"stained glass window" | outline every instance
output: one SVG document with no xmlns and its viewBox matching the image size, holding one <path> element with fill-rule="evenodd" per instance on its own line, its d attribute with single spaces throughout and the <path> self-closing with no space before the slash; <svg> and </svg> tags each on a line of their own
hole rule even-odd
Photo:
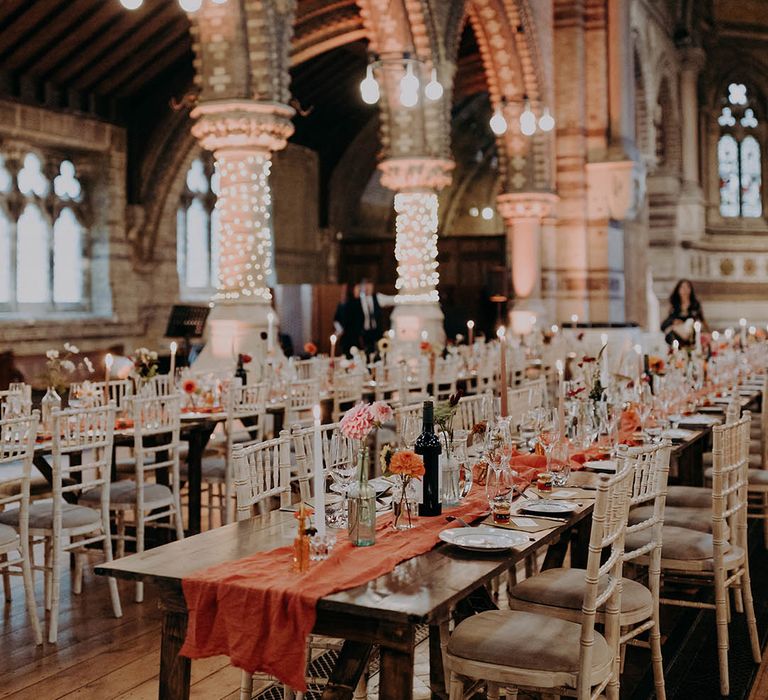
<svg viewBox="0 0 768 700">
<path fill-rule="evenodd" d="M 82 302 L 83 286 L 83 274 L 82 227 L 71 208 L 64 208 L 54 224 L 53 231 L 54 272 L 53 285 L 53 298 L 55 303 L 64 304 L 76 304 Z"/>
<path fill-rule="evenodd" d="M 48 236 L 49 226 L 37 204 L 27 204 L 17 223 L 16 288 L 16 298 L 19 303 L 30 303 L 35 304 L 46 303 L 50 297 L 49 256 Z"/>
<path fill-rule="evenodd" d="M 718 141 L 718 167 L 720 198 L 720 214 L 725 218 L 756 218 L 762 216 L 761 167 L 761 146 L 755 133 L 759 122 L 749 89 L 744 83 L 731 83 L 723 100 L 723 106 L 718 119 L 721 134 Z"/>
<path fill-rule="evenodd" d="M 216 290 L 218 275 L 219 233 L 219 217 L 215 205 L 218 192 L 218 175 L 210 163 L 202 158 L 197 158 L 192 163 L 186 175 L 185 186 L 177 214 L 177 266 L 180 284 L 181 299 L 192 300 L 208 299 Z"/>
</svg>

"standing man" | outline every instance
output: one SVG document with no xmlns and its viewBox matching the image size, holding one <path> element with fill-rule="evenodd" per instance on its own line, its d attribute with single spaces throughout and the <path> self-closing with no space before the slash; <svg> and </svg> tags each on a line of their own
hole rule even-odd
<svg viewBox="0 0 768 700">
<path fill-rule="evenodd" d="M 373 283 L 367 279 L 362 279 L 360 287 L 361 291 L 359 301 L 361 307 L 363 320 L 362 333 L 363 344 L 366 354 L 369 355 L 376 353 L 378 340 L 383 336 L 381 305 Z"/>
</svg>

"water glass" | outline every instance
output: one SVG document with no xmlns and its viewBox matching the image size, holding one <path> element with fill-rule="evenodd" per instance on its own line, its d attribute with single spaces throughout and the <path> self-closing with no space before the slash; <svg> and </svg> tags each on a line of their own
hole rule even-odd
<svg viewBox="0 0 768 700">
<path fill-rule="evenodd" d="M 561 440 L 553 444 L 547 455 L 547 466 L 548 470 L 552 476 L 552 487 L 563 487 L 567 484 L 571 470 L 569 458 L 569 448 L 567 440 Z"/>
</svg>

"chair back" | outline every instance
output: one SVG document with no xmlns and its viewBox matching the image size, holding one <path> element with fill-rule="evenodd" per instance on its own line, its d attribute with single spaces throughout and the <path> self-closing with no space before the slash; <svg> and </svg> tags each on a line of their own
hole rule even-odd
<svg viewBox="0 0 768 700">
<path fill-rule="evenodd" d="M 290 426 L 297 424 L 307 426 L 313 422 L 313 408 L 320 402 L 320 391 L 319 380 L 315 379 L 292 381 L 288 386 L 286 404 L 285 425 Z"/>
<path fill-rule="evenodd" d="M 180 409 L 181 397 L 177 394 L 167 396 L 145 397 L 135 397 L 130 401 L 134 426 L 134 456 L 136 468 L 136 481 L 139 486 L 148 481 L 149 477 L 162 468 L 170 473 L 173 492 L 177 495 L 179 486 L 180 420 Z M 137 506 L 141 511 L 144 495 L 144 488 L 137 488 Z"/>
<path fill-rule="evenodd" d="M 157 375 L 148 380 L 144 383 L 141 391 L 137 389 L 136 394 L 140 393 L 144 396 L 166 396 L 175 393 L 175 379 L 169 375 Z"/>
<path fill-rule="evenodd" d="M 102 381 L 95 381 L 73 382 L 70 386 L 70 396 L 81 401 L 82 407 L 102 406 L 110 402 L 114 403 L 117 411 L 126 410 L 128 402 L 134 393 L 134 385 L 132 379 L 115 379 L 108 382 Z"/>
<path fill-rule="evenodd" d="M 311 485 L 314 472 L 315 449 L 314 451 L 315 429 L 314 426 L 307 428 L 296 428 L 290 433 L 297 466 L 297 477 L 301 499 L 307 500 L 313 496 Z M 334 465 L 344 462 L 354 464 L 357 458 L 354 441 L 340 434 L 339 423 L 320 425 L 323 471 L 327 475 Z"/>
<path fill-rule="evenodd" d="M 519 422 L 529 410 L 546 406 L 547 402 L 547 388 L 546 379 L 542 377 L 538 379 L 522 383 L 517 387 L 508 389 L 508 415 L 512 418 L 513 422 Z"/>
<path fill-rule="evenodd" d="M 724 567 L 724 554 L 734 545 L 742 548 L 746 555 L 747 547 L 747 506 L 750 430 L 751 414 L 747 410 L 740 419 L 732 423 L 713 427 L 712 516 L 712 527 L 715 567 Z"/>
<path fill-rule="evenodd" d="M 293 377 L 297 380 L 308 380 L 317 378 L 315 368 L 316 363 L 314 359 L 299 360 L 292 357 L 289 361 L 289 366 L 293 371 Z"/>
<path fill-rule="evenodd" d="M 454 425 L 454 429 L 471 431 L 474 426 L 492 417 L 494 404 L 492 394 L 488 393 L 484 393 L 471 396 L 463 396 L 459 401 Z"/>
<path fill-rule="evenodd" d="M 11 495 L 0 496 L 0 509 L 5 509 L 8 505 L 19 503 L 19 530 L 21 541 L 26 542 L 28 538 L 28 514 L 30 495 L 30 481 L 35 442 L 39 423 L 39 411 L 36 410 L 29 415 L 4 419 L 0 420 L 0 475 L 4 471 L 4 467 L 21 465 L 22 469 L 21 477 L 14 473 L 12 480 L 13 484 L 19 484 L 20 488 Z M 0 484 L 5 483 L 6 479 L 1 479 Z"/>
<path fill-rule="evenodd" d="M 585 590 L 582 608 L 578 685 L 576 696 L 581 699 L 597 696 L 603 688 L 593 689 L 590 684 L 595 630 L 596 610 L 605 605 L 605 638 L 615 658 L 619 656 L 620 630 L 619 620 L 624 544 L 629 509 L 633 470 L 627 465 L 612 476 L 601 476 L 598 484 L 593 512 L 586 569 Z M 613 668 L 613 674 L 603 683 L 617 683 L 618 668 Z"/>
<path fill-rule="evenodd" d="M 24 390 L 10 388 L 7 390 L 0 391 L 0 419 L 28 416 L 31 414 L 32 407 L 31 398 L 27 398 Z"/>
<path fill-rule="evenodd" d="M 53 524 L 54 532 L 61 527 L 61 512 L 63 495 L 72 492 L 79 493 L 101 486 L 101 496 L 100 500 L 102 513 L 108 515 L 113 439 L 116 410 L 115 404 L 111 402 L 105 406 L 57 411 L 52 412 L 52 466 Z M 75 460 L 69 458 L 73 454 L 83 454 L 87 452 L 89 456 L 87 463 L 84 458 L 81 464 L 74 464 Z"/>
<path fill-rule="evenodd" d="M 403 369 L 401 365 L 390 362 L 379 361 L 370 365 L 369 369 L 375 382 L 374 397 L 376 401 L 384 401 L 391 402 L 400 388 L 402 381 Z"/>
<path fill-rule="evenodd" d="M 331 386 L 331 392 L 333 401 L 332 420 L 335 423 L 341 420 L 344 413 L 362 400 L 363 390 L 363 375 L 359 373 L 336 373 L 333 378 L 333 382 Z"/>
<path fill-rule="evenodd" d="M 418 403 L 413 403 L 406 405 L 402 405 L 393 409 L 393 410 L 397 435 L 402 435 L 406 418 L 414 418 L 417 422 L 421 423 L 423 411 L 423 402 Z"/>
<path fill-rule="evenodd" d="M 248 422 L 247 430 L 250 440 L 258 440 L 262 439 L 270 387 L 266 382 L 243 385 L 233 381 L 227 388 L 226 395 L 227 417 L 227 432 L 228 440 L 234 440 L 237 436 L 235 428 L 235 422 L 247 418 Z"/>
<path fill-rule="evenodd" d="M 408 362 L 401 368 L 400 381 L 400 385 L 398 395 L 399 403 L 404 406 L 415 402 L 422 401 L 428 398 L 428 387 L 430 380 L 429 360 L 425 358 L 419 357 L 414 361 Z"/>
<path fill-rule="evenodd" d="M 290 452 L 290 439 L 287 431 L 282 431 L 279 437 L 268 441 L 257 442 L 236 445 L 233 452 L 235 486 L 237 506 L 237 520 L 249 519 L 258 512 L 262 513 L 274 509 L 269 499 L 279 496 L 279 507 L 290 506 L 290 473 L 291 469 Z"/>
</svg>

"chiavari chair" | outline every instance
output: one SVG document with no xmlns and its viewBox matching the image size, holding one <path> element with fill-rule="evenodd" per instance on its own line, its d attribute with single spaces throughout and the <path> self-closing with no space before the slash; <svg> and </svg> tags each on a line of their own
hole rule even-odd
<svg viewBox="0 0 768 700">
<path fill-rule="evenodd" d="M 314 421 L 313 408 L 320 403 L 320 382 L 316 379 L 289 382 L 287 389 L 285 419 L 285 424 L 289 426 L 298 425 L 308 426 Z"/>
</svg>

